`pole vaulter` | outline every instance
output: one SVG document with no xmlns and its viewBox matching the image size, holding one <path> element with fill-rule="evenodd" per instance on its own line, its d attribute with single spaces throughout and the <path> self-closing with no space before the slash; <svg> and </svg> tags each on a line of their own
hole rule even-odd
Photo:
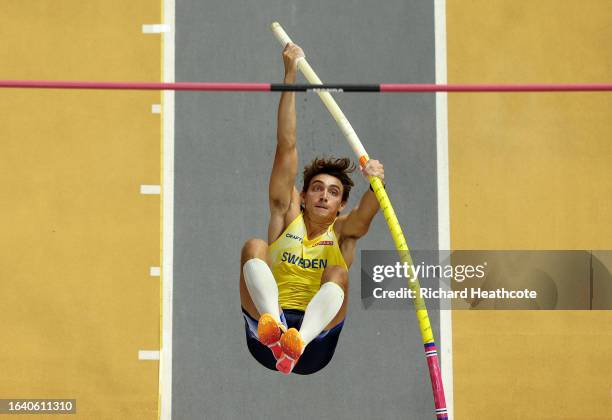
<svg viewBox="0 0 612 420">
<path fill-rule="evenodd" d="M 431 380 L 436 416 L 438 420 L 448 419 L 446 404 L 438 357 L 432 330 L 424 300 L 418 293 L 420 287 L 414 271 L 408 284 L 409 288 L 414 291 L 414 304 L 419 324 Z M 369 180 L 388 225 L 392 237 L 402 262 L 408 264 L 412 269 L 413 263 L 405 237 L 382 182 L 378 177 L 370 177 Z M 346 117 L 329 92 L 318 92 L 319 96 L 337 123 L 349 144 L 358 158 L 361 166 L 365 166 L 369 158 L 365 149 L 355 131 Z M 323 84 L 304 57 L 297 62 L 298 68 L 311 84 Z M 279 23 L 275 22 L 271 25 L 271 29 L 278 40 L 284 47 L 288 43 L 293 43 Z"/>
</svg>

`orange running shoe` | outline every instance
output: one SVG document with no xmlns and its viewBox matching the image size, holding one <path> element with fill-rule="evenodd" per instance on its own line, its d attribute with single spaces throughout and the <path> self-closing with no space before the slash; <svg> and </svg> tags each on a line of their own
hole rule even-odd
<svg viewBox="0 0 612 420">
<path fill-rule="evenodd" d="M 286 328 L 283 324 L 276 321 L 271 314 L 267 313 L 260 316 L 258 323 L 258 336 L 260 342 L 270 348 L 276 360 L 280 359 L 283 355 L 282 348 L 280 342 L 282 336 L 285 332 Z"/>
<path fill-rule="evenodd" d="M 280 342 L 284 355 L 278 359 L 276 366 L 277 370 L 287 375 L 290 374 L 297 363 L 299 358 L 303 352 L 305 346 L 298 330 L 294 328 L 290 328 L 286 333 L 282 335 Z"/>
</svg>

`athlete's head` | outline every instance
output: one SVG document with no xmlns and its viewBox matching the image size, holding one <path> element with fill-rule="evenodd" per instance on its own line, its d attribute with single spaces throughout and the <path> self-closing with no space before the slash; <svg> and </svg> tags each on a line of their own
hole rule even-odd
<svg viewBox="0 0 612 420">
<path fill-rule="evenodd" d="M 348 158 L 317 157 L 310 163 L 304 167 L 304 182 L 301 195 L 305 212 L 307 212 L 312 216 L 327 218 L 335 218 L 340 211 L 344 208 L 348 199 L 350 191 L 354 184 L 349 175 L 357 168 Z"/>
</svg>

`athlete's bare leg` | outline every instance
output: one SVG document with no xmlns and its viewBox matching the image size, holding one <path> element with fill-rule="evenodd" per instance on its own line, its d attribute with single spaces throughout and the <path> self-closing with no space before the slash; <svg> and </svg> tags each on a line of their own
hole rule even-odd
<svg viewBox="0 0 612 420">
<path fill-rule="evenodd" d="M 241 297 L 241 303 L 244 309 L 250 316 L 258 321 L 257 336 L 259 341 L 270 349 L 277 360 L 283 356 L 280 340 L 286 328 L 281 321 L 281 311 L 278 300 L 278 290 L 276 282 L 271 271 L 267 255 L 268 247 L 267 243 L 258 239 L 251 239 L 245 243 L 242 250 L 241 257 L 240 293 Z"/>
<path fill-rule="evenodd" d="M 348 276 L 347 270 L 339 266 L 330 266 L 325 269 L 322 277 L 320 290 L 313 297 L 306 309 L 300 329 L 291 328 L 281 337 L 280 342 L 284 356 L 277 361 L 276 368 L 284 374 L 289 374 L 293 369 L 306 346 L 324 330 L 332 328 L 340 323 L 345 317 L 347 308 Z"/>
<path fill-rule="evenodd" d="M 336 315 L 332 320 L 325 328 L 324 330 L 328 330 L 339 324 L 346 316 L 348 305 L 349 282 L 348 271 L 344 268 L 340 266 L 329 266 L 324 271 L 321 280 L 321 285 L 328 282 L 333 282 L 340 286 L 344 292 L 344 299 L 341 307 Z"/>
<path fill-rule="evenodd" d="M 260 316 L 246 286 L 243 271 L 244 264 L 249 260 L 253 258 L 258 258 L 270 264 L 268 257 L 268 244 L 264 241 L 260 239 L 248 239 L 242 249 L 241 255 L 240 272 L 240 293 L 241 305 L 245 310 L 253 319 L 258 320 Z"/>
</svg>

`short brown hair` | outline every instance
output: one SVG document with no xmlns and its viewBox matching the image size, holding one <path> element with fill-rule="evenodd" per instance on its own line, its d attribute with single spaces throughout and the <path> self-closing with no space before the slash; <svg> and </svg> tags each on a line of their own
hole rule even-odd
<svg viewBox="0 0 612 420">
<path fill-rule="evenodd" d="M 302 192 L 307 192 L 310 182 L 315 175 L 322 174 L 327 174 L 335 177 L 340 180 L 343 186 L 342 202 L 348 201 L 350 191 L 354 184 L 349 175 L 351 173 L 356 170 L 356 165 L 348 158 L 320 157 L 316 157 L 314 160 L 304 167 L 303 176 L 304 180 Z"/>
</svg>

